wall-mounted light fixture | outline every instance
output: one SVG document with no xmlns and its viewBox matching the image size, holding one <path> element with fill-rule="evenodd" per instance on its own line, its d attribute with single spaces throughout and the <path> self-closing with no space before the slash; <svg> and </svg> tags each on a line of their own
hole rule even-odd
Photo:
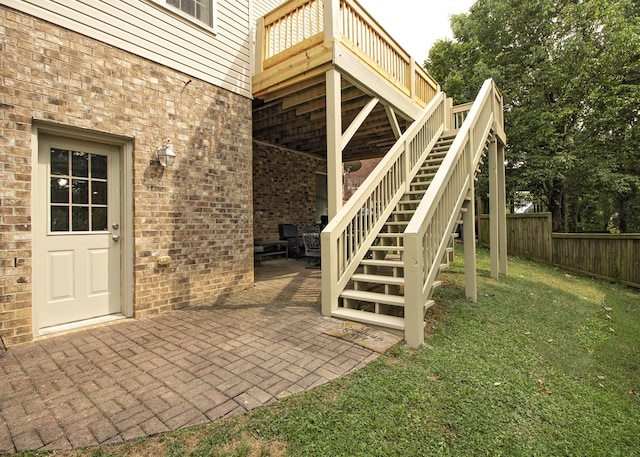
<svg viewBox="0 0 640 457">
<path fill-rule="evenodd" d="M 352 161 L 343 163 L 344 171 L 344 175 L 348 174 L 352 172 L 358 171 L 361 167 L 362 166 L 362 162 L 358 160 L 354 160 L 356 161 Z"/>
<path fill-rule="evenodd" d="M 164 167 L 170 167 L 174 163 L 176 156 L 174 152 L 170 146 L 170 139 L 166 139 L 161 146 L 156 149 L 157 159 L 160 164 Z"/>
</svg>

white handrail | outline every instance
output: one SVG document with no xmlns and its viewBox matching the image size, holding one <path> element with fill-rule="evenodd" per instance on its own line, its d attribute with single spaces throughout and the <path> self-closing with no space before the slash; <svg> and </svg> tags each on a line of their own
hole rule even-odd
<svg viewBox="0 0 640 457">
<path fill-rule="evenodd" d="M 481 158 L 488 137 L 495 126 L 496 96 L 495 83 L 490 79 L 485 82 L 449 150 L 410 222 L 404 232 L 405 254 L 404 259 L 405 285 L 405 338 L 409 344 L 421 344 L 423 336 L 422 324 L 424 307 L 440 267 L 440 262 L 444 255 L 465 197 L 473 184 L 474 174 Z"/>
</svg>

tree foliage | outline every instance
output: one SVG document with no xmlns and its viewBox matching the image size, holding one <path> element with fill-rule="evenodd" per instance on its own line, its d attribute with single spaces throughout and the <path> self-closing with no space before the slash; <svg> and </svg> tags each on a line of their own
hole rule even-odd
<svg viewBox="0 0 640 457">
<path fill-rule="evenodd" d="M 424 66 L 441 84 L 444 91 L 458 103 L 472 101 L 486 77 L 494 78 L 503 93 L 505 105 L 505 126 L 508 137 L 507 158 L 507 183 L 511 201 L 515 201 L 519 191 L 528 191 L 552 213 L 555 231 L 640 231 L 640 136 L 638 124 L 640 117 L 640 1 L 630 0 L 477 0 L 468 14 L 454 15 L 451 20 L 455 41 L 441 40 L 432 47 Z"/>
</svg>

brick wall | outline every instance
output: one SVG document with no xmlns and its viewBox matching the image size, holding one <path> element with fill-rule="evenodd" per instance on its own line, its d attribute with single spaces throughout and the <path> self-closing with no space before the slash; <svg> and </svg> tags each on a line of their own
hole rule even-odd
<svg viewBox="0 0 640 457">
<path fill-rule="evenodd" d="M 253 283 L 253 254 L 251 116 L 250 100 L 68 30 L 0 6 L 0 55 L 0 181 L 0 333 L 9 345 L 32 340 L 32 274 L 31 179 L 32 167 L 31 136 L 32 120 L 42 120 L 131 138 L 133 148 L 134 316 L 139 317 L 189 305 L 212 303 L 226 293 L 246 287 Z M 152 162 L 152 152 L 164 138 L 170 138 L 178 157 L 173 167 L 163 170 Z M 157 267 L 158 255 L 169 255 L 174 259 L 168 267 Z"/>
<path fill-rule="evenodd" d="M 253 191 L 254 207 L 254 234 L 256 239 L 275 240 L 279 238 L 278 224 L 288 223 L 300 226 L 316 224 L 316 172 L 326 172 L 326 160 L 318 158 L 305 154 L 266 145 L 259 143 L 253 143 L 253 175 L 254 187 Z"/>
</svg>

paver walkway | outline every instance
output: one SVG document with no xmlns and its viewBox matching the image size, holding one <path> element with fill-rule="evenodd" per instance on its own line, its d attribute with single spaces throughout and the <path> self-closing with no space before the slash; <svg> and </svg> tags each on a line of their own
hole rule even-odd
<svg viewBox="0 0 640 457">
<path fill-rule="evenodd" d="M 256 269 L 255 286 L 211 305 L 175 311 L 151 318 L 121 321 L 112 325 L 60 336 L 10 348 L 0 359 L 0 454 L 25 450 L 68 449 L 103 444 L 114 444 L 140 437 L 197 425 L 240 414 L 298 392 L 318 386 L 361 367 L 376 358 L 379 354 L 321 332 L 331 324 L 331 319 L 320 316 L 320 271 L 304 269 L 304 260 L 273 260 Z"/>
</svg>

